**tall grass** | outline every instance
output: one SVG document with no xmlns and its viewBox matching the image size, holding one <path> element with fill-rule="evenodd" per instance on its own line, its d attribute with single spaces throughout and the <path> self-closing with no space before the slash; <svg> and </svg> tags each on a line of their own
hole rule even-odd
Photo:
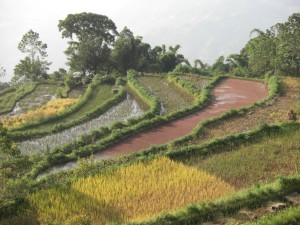
<svg viewBox="0 0 300 225">
<path fill-rule="evenodd" d="M 146 219 L 166 211 L 174 210 L 184 206 L 189 203 L 205 200 L 218 198 L 223 195 L 235 191 L 232 187 L 216 177 L 209 174 L 173 161 L 167 158 L 161 158 L 145 163 L 139 163 L 113 171 L 107 171 L 93 177 L 83 178 L 69 186 L 63 186 L 41 191 L 28 196 L 28 200 L 32 210 L 37 212 L 37 218 L 41 221 L 50 219 L 59 223 L 63 223 L 75 215 L 87 215 L 91 220 L 93 224 L 104 224 L 108 222 L 112 222 L 137 221 Z"/>
</svg>

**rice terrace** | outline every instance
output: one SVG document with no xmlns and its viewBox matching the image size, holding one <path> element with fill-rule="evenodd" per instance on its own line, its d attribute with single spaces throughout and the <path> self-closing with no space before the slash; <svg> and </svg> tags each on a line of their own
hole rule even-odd
<svg viewBox="0 0 300 225">
<path fill-rule="evenodd" d="M 227 57 L 221 56 L 211 65 L 204 63 L 198 58 L 193 65 L 179 52 L 180 46 L 152 46 L 133 34 L 127 27 L 118 32 L 113 21 L 104 15 L 89 13 L 70 14 L 57 25 L 63 37 L 69 40 L 66 52 L 69 70 L 61 69 L 48 74 L 47 45 L 39 40 L 39 34 L 31 30 L 24 35 L 18 47 L 26 56 L 15 68 L 11 83 L 0 83 L 0 225 L 103 225 L 107 224 L 148 225 L 174 224 L 178 225 L 255 224 L 300 224 L 300 31 L 300 13 L 293 13 L 285 23 L 279 23 L 264 31 L 254 29 L 251 37 L 239 54 L 231 54 Z"/>
</svg>

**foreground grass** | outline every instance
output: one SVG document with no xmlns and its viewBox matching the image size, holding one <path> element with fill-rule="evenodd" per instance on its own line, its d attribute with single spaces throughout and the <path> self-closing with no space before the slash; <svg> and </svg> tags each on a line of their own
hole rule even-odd
<svg viewBox="0 0 300 225">
<path fill-rule="evenodd" d="M 214 199 L 234 191 L 234 188 L 214 176 L 196 169 L 187 167 L 182 164 L 174 162 L 167 158 L 160 158 L 147 163 L 139 163 L 113 171 L 107 171 L 96 176 L 81 179 L 69 186 L 63 186 L 41 191 L 28 196 L 29 209 L 8 221 L 11 224 L 18 220 L 18 224 L 24 224 L 24 221 L 30 221 L 30 224 L 36 224 L 39 222 L 51 221 L 60 224 L 65 224 L 70 220 L 78 215 L 86 216 L 93 224 L 105 224 L 109 222 L 123 222 L 131 220 L 143 220 L 159 214 L 165 211 L 174 210 L 184 206 L 189 203 L 194 202 Z"/>
<path fill-rule="evenodd" d="M 191 105 L 192 105 L 194 100 L 192 96 L 187 93 L 174 85 L 175 84 L 168 82 L 167 77 L 161 76 L 143 76 L 138 79 L 151 93 L 158 97 L 162 104 L 162 114 L 166 115 L 170 113 L 187 107 Z"/>
<path fill-rule="evenodd" d="M 191 157 L 185 162 L 191 166 L 195 166 L 202 171 L 205 171 L 221 178 L 232 185 L 237 188 L 245 187 L 258 182 L 265 182 L 279 175 L 289 175 L 297 173 L 300 168 L 300 130 L 293 130 L 282 134 L 273 136 L 267 137 L 261 142 L 256 144 L 243 146 L 234 151 L 226 152 L 208 157 Z"/>
</svg>

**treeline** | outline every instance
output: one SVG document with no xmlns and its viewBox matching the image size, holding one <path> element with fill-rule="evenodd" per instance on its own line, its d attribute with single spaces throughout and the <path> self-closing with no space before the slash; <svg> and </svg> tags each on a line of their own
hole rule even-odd
<svg viewBox="0 0 300 225">
<path fill-rule="evenodd" d="M 249 40 L 245 47 L 241 50 L 240 54 L 231 54 L 226 59 L 222 56 L 211 66 L 211 71 L 216 74 L 229 72 L 237 76 L 263 76 L 267 74 L 277 74 L 289 76 L 300 76 L 300 13 L 295 13 L 289 17 L 287 22 L 283 23 L 278 23 L 265 31 L 257 29 L 252 30 L 251 35 L 255 35 L 255 37 Z"/>
<path fill-rule="evenodd" d="M 242 76 L 259 77 L 268 74 L 278 74 L 300 76 L 300 13 L 292 14 L 285 23 L 279 23 L 264 31 L 255 29 L 251 32 L 251 36 L 255 35 L 238 54 L 232 54 L 227 57 L 221 56 L 211 65 L 204 63 L 199 59 L 195 60 L 193 66 L 183 55 L 178 53 L 181 45 L 169 46 L 164 45 L 152 47 L 139 36 L 135 36 L 131 30 L 125 27 L 119 33 L 114 22 L 106 16 L 86 12 L 77 14 L 70 14 L 63 20 L 59 21 L 58 28 L 64 38 L 68 39 L 68 47 L 65 52 L 68 60 L 69 72 L 62 68 L 50 74 L 47 73 L 50 63 L 46 61 L 48 45 L 39 40 L 39 34 L 31 30 L 24 35 L 18 46 L 19 50 L 26 55 L 15 68 L 12 83 L 17 84 L 44 79 L 51 79 L 57 81 L 65 81 L 66 85 L 70 87 L 80 83 L 89 83 L 95 74 L 107 74 L 119 76 L 125 76 L 129 68 L 140 72 L 155 73 L 189 73 L 207 75 L 221 75 L 229 73 L 236 76 Z M 2 68 L 2 74 L 6 71 Z"/>
</svg>

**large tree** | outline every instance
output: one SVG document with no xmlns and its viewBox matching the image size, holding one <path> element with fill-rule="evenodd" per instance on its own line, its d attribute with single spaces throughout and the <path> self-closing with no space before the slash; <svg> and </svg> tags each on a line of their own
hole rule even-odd
<svg viewBox="0 0 300 225">
<path fill-rule="evenodd" d="M 102 72 L 106 72 L 111 68 L 111 63 L 109 58 L 111 47 L 114 42 L 117 31 L 114 22 L 104 15 L 89 13 L 85 13 L 73 14 L 69 14 L 64 20 L 60 20 L 58 26 L 63 38 L 70 38 L 68 49 L 65 52 L 68 57 L 68 63 L 72 71 L 78 71 L 84 74 L 93 75 Z"/>
<path fill-rule="evenodd" d="M 175 67 L 183 62 L 187 61 L 186 60 L 182 54 L 179 54 L 177 53 L 180 48 L 180 45 L 176 45 L 175 47 L 169 46 L 168 51 L 166 50 L 166 46 L 164 45 L 162 45 L 160 55 L 159 53 L 158 59 L 161 65 L 162 71 L 163 72 L 167 72 L 172 71 Z M 158 47 L 157 50 L 160 50 Z"/>
<path fill-rule="evenodd" d="M 126 74 L 127 69 L 134 69 L 136 65 L 137 59 L 137 47 L 136 45 L 134 36 L 132 32 L 126 27 L 120 32 L 120 33 L 114 44 L 114 47 L 111 53 L 111 58 L 114 64 L 117 69 L 122 74 Z"/>
<path fill-rule="evenodd" d="M 14 76 L 12 80 L 15 84 L 18 84 L 27 81 L 34 81 L 42 77 L 46 77 L 47 73 L 48 67 L 51 63 L 48 62 L 44 59 L 48 56 L 46 50 L 48 45 L 39 40 L 39 34 L 31 30 L 29 30 L 22 38 L 21 42 L 19 43 L 18 48 L 22 53 L 26 54 L 25 59 L 21 60 L 20 63 L 15 66 L 14 72 Z"/>
<path fill-rule="evenodd" d="M 255 28 L 251 33 L 252 36 L 255 32 L 256 36 L 250 40 L 242 50 L 240 55 L 236 55 L 236 54 L 229 56 L 228 60 L 231 71 L 238 75 L 242 73 L 247 75 L 262 76 L 269 73 L 277 73 L 279 72 L 284 75 L 300 76 L 300 13 L 295 13 L 290 16 L 287 22 L 283 23 L 279 23 L 264 31 Z"/>
</svg>

